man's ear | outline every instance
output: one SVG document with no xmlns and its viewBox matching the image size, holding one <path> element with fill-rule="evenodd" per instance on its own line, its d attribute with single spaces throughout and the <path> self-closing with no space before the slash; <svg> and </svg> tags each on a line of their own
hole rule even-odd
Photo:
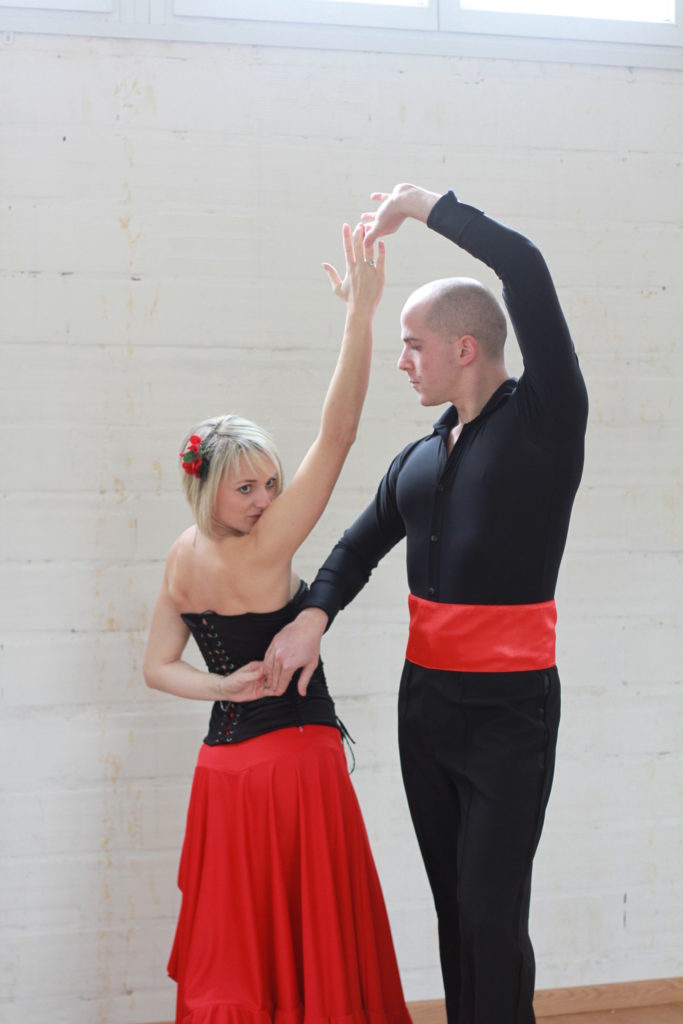
<svg viewBox="0 0 683 1024">
<path fill-rule="evenodd" d="M 459 338 L 457 342 L 458 350 L 458 358 L 460 365 L 465 366 L 471 364 L 476 357 L 478 350 L 478 343 L 472 335 L 464 335 Z"/>
</svg>

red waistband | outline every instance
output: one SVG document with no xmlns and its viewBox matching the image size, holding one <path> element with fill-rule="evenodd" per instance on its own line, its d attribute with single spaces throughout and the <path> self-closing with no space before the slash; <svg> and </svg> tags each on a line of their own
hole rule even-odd
<svg viewBox="0 0 683 1024">
<path fill-rule="evenodd" d="M 424 667 L 438 670 L 472 672 L 511 672 L 549 668 L 555 664 L 555 628 L 557 616 L 554 600 L 532 604 L 510 605 L 485 605 L 447 604 L 425 600 L 410 594 L 409 598 L 410 632 L 406 655 L 407 660 Z"/>
</svg>

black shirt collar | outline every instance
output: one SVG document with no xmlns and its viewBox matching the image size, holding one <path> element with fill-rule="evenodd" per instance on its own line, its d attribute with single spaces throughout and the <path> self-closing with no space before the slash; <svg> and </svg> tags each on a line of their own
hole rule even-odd
<svg viewBox="0 0 683 1024">
<path fill-rule="evenodd" d="M 496 389 L 472 423 L 476 422 L 481 418 L 488 415 L 504 401 L 515 390 L 517 383 L 516 378 L 509 378 Z M 438 434 L 445 442 L 448 435 L 458 422 L 458 413 L 455 405 L 450 405 L 434 424 L 434 433 Z"/>
</svg>

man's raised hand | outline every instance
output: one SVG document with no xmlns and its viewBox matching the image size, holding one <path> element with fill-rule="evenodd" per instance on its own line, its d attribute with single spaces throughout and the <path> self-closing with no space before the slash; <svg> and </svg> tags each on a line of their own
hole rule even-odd
<svg viewBox="0 0 683 1024">
<path fill-rule="evenodd" d="M 365 247 L 372 247 L 380 237 L 395 233 L 407 218 L 412 218 L 425 223 L 433 206 L 440 197 L 439 195 L 408 183 L 403 183 L 395 186 L 391 193 L 375 192 L 371 194 L 371 199 L 379 202 L 380 206 L 374 211 L 366 212 L 361 215 L 361 221 L 365 226 Z"/>
</svg>

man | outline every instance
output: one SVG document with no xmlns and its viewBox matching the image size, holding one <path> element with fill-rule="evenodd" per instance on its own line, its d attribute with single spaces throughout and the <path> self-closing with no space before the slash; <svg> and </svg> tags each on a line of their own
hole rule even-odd
<svg viewBox="0 0 683 1024">
<path fill-rule="evenodd" d="M 483 285 L 468 279 L 448 279 L 423 286 L 408 299 L 401 316 L 403 350 L 398 363 L 425 406 L 450 403 L 431 434 L 407 446 L 392 462 L 371 504 L 344 535 L 317 574 L 304 611 L 272 644 L 265 661 L 274 689 L 280 693 L 296 668 L 303 667 L 299 685 L 303 692 L 317 661 L 321 635 L 339 610 L 355 597 L 380 559 L 405 535 L 409 586 L 410 632 L 399 696 L 399 746 L 406 794 L 438 914 L 441 960 L 449 1024 L 532 1024 L 535 967 L 528 929 L 531 870 L 551 786 L 560 706 L 559 678 L 555 664 L 555 586 L 573 502 L 582 471 L 588 400 L 572 343 L 545 261 L 531 242 L 447 193 L 442 197 L 411 185 L 398 185 L 391 194 L 375 193 L 377 212 L 363 215 L 367 245 L 399 228 L 406 218 L 418 219 L 494 269 L 503 283 L 503 297 L 525 361 L 520 381 L 509 379 L 504 363 L 505 317 L 496 299 Z"/>
</svg>

